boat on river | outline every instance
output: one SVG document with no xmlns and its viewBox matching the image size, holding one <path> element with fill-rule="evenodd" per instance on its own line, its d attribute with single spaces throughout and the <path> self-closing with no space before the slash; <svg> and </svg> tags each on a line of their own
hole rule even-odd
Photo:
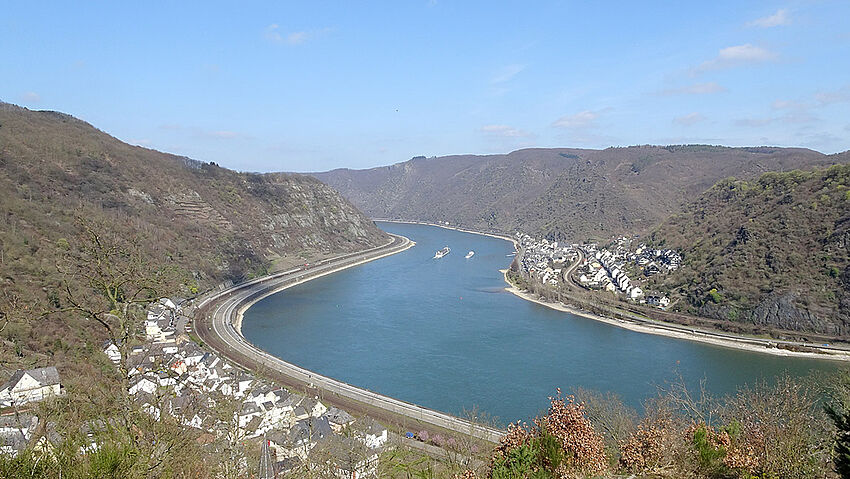
<svg viewBox="0 0 850 479">
<path fill-rule="evenodd" d="M 465 257 L 465 259 L 468 259 L 472 257 L 475 253 L 476 252 L 472 251 L 473 250 L 469 251 Z"/>
<path fill-rule="evenodd" d="M 436 252 L 434 256 L 434 259 L 439 259 L 445 256 L 450 253 L 451 249 L 447 246 L 444 247 L 444 248 Z"/>
</svg>

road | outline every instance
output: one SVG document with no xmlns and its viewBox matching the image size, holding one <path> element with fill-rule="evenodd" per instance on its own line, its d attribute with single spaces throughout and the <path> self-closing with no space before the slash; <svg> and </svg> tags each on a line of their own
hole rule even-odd
<svg viewBox="0 0 850 479">
<path fill-rule="evenodd" d="M 624 321 L 676 333 L 688 335 L 696 340 L 703 338 L 756 346 L 765 349 L 767 353 L 772 349 L 792 350 L 796 348 L 806 351 L 812 350 L 823 354 L 823 359 L 847 360 L 849 354 L 846 346 L 839 345 L 756 337 L 722 332 L 695 326 L 688 326 L 678 325 L 671 321 L 662 321 L 649 318 L 614 306 L 603 304 L 594 304 L 594 306 L 605 311 L 613 318 L 620 318 Z M 565 279 L 580 293 L 586 289 L 573 278 L 572 273 L 584 260 L 584 253 L 579 249 L 578 259 L 566 270 Z M 588 299 L 567 293 L 564 295 L 580 304 Z M 659 315 L 673 316 L 670 312 L 663 311 L 653 312 Z M 695 317 L 692 319 L 713 323 L 717 321 Z M 586 314 L 592 315 L 594 313 L 586 312 Z M 761 349 L 752 349 L 756 352 Z"/>
<path fill-rule="evenodd" d="M 386 245 L 361 252 L 332 258 L 305 269 L 301 268 L 286 271 L 238 285 L 208 297 L 199 303 L 195 319 L 196 330 L 199 336 L 219 353 L 232 361 L 256 372 L 273 372 L 275 376 L 283 377 L 285 383 L 305 386 L 309 390 L 321 392 L 323 397 L 344 398 L 418 423 L 430 425 L 495 443 L 505 432 L 498 429 L 483 426 L 437 411 L 389 397 L 324 376 L 279 359 L 249 343 L 240 333 L 237 328 L 243 313 L 251 304 L 273 293 L 310 279 L 405 250 L 414 244 L 403 236 L 392 235 L 394 239 Z"/>
</svg>

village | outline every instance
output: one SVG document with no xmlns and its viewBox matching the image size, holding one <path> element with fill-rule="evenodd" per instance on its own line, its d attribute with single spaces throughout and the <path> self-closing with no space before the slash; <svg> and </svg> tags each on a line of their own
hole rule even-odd
<svg viewBox="0 0 850 479">
<path fill-rule="evenodd" d="M 642 286 L 646 278 L 659 274 L 667 274 L 678 269 L 682 262 L 681 254 L 671 249 L 656 249 L 634 239 L 620 236 L 603 247 L 596 243 L 574 244 L 561 244 L 556 241 L 551 242 L 546 239 L 536 239 L 525 233 L 516 233 L 515 238 L 522 252 L 518 262 L 521 273 L 545 285 L 556 288 L 570 280 L 589 290 L 605 291 L 634 302 L 664 309 L 670 305 L 670 299 L 664 292 L 647 292 Z M 573 270 L 568 268 L 581 258 Z M 570 271 L 572 278 L 565 276 Z"/>
<path fill-rule="evenodd" d="M 125 360 L 130 395 L 139 408 L 158 420 L 163 415 L 170 415 L 185 426 L 200 431 L 199 441 L 211 442 L 225 434 L 230 443 L 253 444 L 260 452 L 261 468 L 267 471 L 259 477 L 270 477 L 319 461 L 325 465 L 332 463 L 338 477 L 355 478 L 374 474 L 379 455 L 387 445 L 388 430 L 372 418 L 356 418 L 345 411 L 324 405 L 320 397 L 310 397 L 284 389 L 232 365 L 212 352 L 206 351 L 177 327 L 187 321 L 176 301 L 165 298 L 149 307 L 144 325 L 146 341 L 129 349 L 128 357 L 123 359 L 119 346 L 109 341 L 102 346 L 102 351 L 117 368 Z M 14 455 L 36 442 L 38 447 L 49 451 L 51 440 L 45 435 L 35 436 L 40 422 L 31 404 L 65 394 L 57 369 L 53 366 L 17 372 L 0 388 L 0 408 L 16 412 L 0 416 L 0 454 Z M 99 447 L 94 434 L 89 449 Z"/>
</svg>

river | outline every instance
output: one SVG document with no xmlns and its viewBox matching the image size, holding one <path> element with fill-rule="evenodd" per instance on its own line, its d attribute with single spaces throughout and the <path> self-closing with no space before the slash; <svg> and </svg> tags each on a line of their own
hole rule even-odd
<svg viewBox="0 0 850 479">
<path fill-rule="evenodd" d="M 794 375 L 835 370 L 839 365 L 831 361 L 773 356 L 635 332 L 544 307 L 507 293 L 500 269 L 509 267 L 513 246 L 504 240 L 430 226 L 378 222 L 383 230 L 407 236 L 418 244 L 403 252 L 292 287 L 258 302 L 245 313 L 242 329 L 247 340 L 285 360 L 327 376 L 426 407 L 458 415 L 475 408 L 505 422 L 533 417 L 547 406 L 547 399 L 559 386 L 565 393 L 576 387 L 613 392 L 635 409 L 679 375 L 693 388 L 703 379 L 712 395 L 732 394 L 739 387 L 763 378 L 769 380 L 784 372 Z M 452 253 L 441 259 L 433 259 L 434 252 L 449 245 Z M 470 259 L 463 258 L 470 249 L 476 252 Z"/>
</svg>

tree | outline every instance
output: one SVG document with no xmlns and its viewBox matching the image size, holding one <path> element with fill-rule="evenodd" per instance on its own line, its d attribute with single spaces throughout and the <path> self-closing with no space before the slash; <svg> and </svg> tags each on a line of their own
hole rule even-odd
<svg viewBox="0 0 850 479">
<path fill-rule="evenodd" d="M 134 406 L 129 391 L 130 367 L 128 363 L 129 353 L 139 334 L 148 304 L 164 296 L 173 294 L 181 285 L 176 269 L 169 266 L 165 258 L 152 258 L 143 254 L 139 237 L 123 237 L 116 233 L 114 225 L 77 216 L 78 233 L 57 266 L 63 276 L 62 285 L 65 307 L 53 310 L 45 314 L 69 313 L 81 315 L 84 319 L 100 325 L 110 340 L 118 346 L 122 358 L 117 367 L 119 387 L 113 398 L 92 399 L 93 403 L 108 407 L 100 414 L 109 416 L 122 434 L 112 439 L 115 443 L 134 452 L 137 467 L 154 475 L 163 468 L 171 468 L 170 462 L 186 442 L 181 425 L 154 420 L 145 412 Z"/>
<path fill-rule="evenodd" d="M 850 478 L 850 393 L 850 377 L 847 373 L 843 373 L 840 377 L 833 389 L 832 399 L 824 407 L 827 414 L 834 424 L 836 428 L 836 433 L 834 447 L 833 464 L 836 471 L 841 478 Z"/>
</svg>

